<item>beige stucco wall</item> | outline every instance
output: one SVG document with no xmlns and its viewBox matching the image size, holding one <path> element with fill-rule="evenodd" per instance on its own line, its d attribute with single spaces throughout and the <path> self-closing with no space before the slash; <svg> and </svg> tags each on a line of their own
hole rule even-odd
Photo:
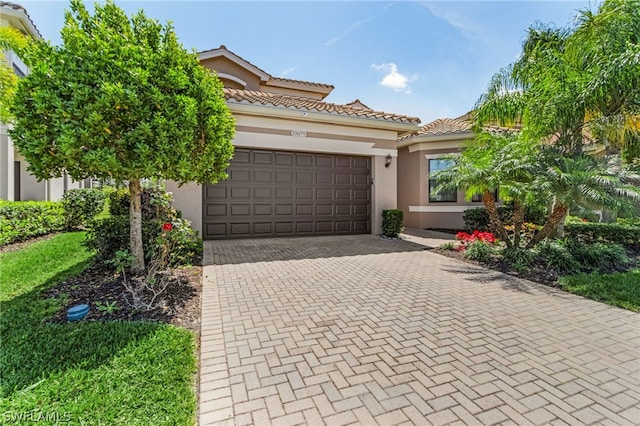
<svg viewBox="0 0 640 426">
<path fill-rule="evenodd" d="M 173 194 L 174 202 L 174 207 L 182 212 L 182 217 L 190 221 L 192 228 L 198 232 L 201 237 L 203 235 L 202 224 L 202 185 L 192 182 L 179 187 L 175 181 L 165 181 L 165 189 Z"/>
<path fill-rule="evenodd" d="M 0 123 L 0 199 L 9 200 L 14 200 L 14 147 L 8 135 L 6 126 L 5 126 Z"/>
<path fill-rule="evenodd" d="M 398 151 L 398 208 L 404 211 L 404 222 L 406 227 L 425 229 L 430 228 L 460 229 L 464 228 L 463 213 L 466 208 L 482 207 L 482 203 L 465 201 L 465 192 L 461 190 L 457 192 L 457 202 L 430 202 L 428 181 L 429 167 L 429 160 L 445 154 L 460 152 L 463 140 L 444 140 L 440 137 L 433 143 L 424 140 L 416 143 L 400 147 Z"/>
<path fill-rule="evenodd" d="M 200 61 L 201 65 L 207 68 L 215 71 L 219 74 L 228 74 L 240 79 L 247 83 L 243 89 L 250 90 L 260 90 L 260 78 L 251 72 L 225 57 L 219 56 L 220 57 L 205 59 Z"/>
<path fill-rule="evenodd" d="M 386 209 L 397 209 L 397 158 L 393 158 L 389 167 L 385 167 L 386 157 L 378 155 L 373 157 L 372 166 L 372 177 L 373 181 L 372 190 L 372 209 L 371 220 L 372 234 L 376 235 L 382 233 L 382 211 Z"/>
</svg>

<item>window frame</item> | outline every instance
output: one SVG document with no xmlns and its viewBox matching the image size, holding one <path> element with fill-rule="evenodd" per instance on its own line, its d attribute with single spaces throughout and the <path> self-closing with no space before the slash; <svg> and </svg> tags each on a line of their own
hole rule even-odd
<svg viewBox="0 0 640 426">
<path fill-rule="evenodd" d="M 432 194 L 433 189 L 437 186 L 437 180 L 431 178 L 432 168 L 432 161 L 441 161 L 439 162 L 452 161 L 447 159 L 442 159 L 443 156 L 448 154 L 441 154 L 443 155 L 431 156 L 426 156 L 428 163 L 428 203 L 458 203 L 458 192 L 457 188 L 446 192 L 442 192 L 436 197 L 450 196 L 454 199 L 439 199 L 435 198 Z M 441 170 L 441 168 L 438 168 L 433 171 Z"/>
</svg>

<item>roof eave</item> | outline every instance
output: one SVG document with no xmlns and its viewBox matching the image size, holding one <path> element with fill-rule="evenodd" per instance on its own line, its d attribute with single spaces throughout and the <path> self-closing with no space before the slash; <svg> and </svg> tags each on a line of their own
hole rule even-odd
<svg viewBox="0 0 640 426">
<path fill-rule="evenodd" d="M 409 138 L 402 141 L 398 142 L 398 148 L 400 148 L 420 143 L 438 142 L 460 140 L 472 139 L 475 135 L 473 131 L 467 129 L 467 131 L 434 135 L 417 135 Z"/>
<path fill-rule="evenodd" d="M 42 38 L 41 34 L 35 26 L 30 17 L 21 9 L 20 10 L 9 7 L 2 7 L 2 13 L 5 17 L 17 19 L 23 26 L 25 28 L 17 28 L 21 30 L 24 30 L 33 38 L 37 40 L 41 40 Z"/>
<path fill-rule="evenodd" d="M 240 102 L 236 102 L 227 100 L 227 105 L 232 113 L 242 113 L 250 115 L 258 115 L 264 117 L 274 117 L 325 123 L 342 124 L 366 128 L 372 128 L 396 131 L 399 134 L 403 134 L 415 132 L 418 127 L 418 123 L 401 122 L 385 119 L 378 119 L 366 117 L 361 117 L 350 115 L 308 110 L 296 108 L 286 108 L 269 105 Z"/>
</svg>

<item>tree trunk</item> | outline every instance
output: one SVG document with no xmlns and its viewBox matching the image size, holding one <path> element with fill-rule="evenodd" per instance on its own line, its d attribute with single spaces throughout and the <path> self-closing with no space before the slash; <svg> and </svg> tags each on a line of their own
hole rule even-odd
<svg viewBox="0 0 640 426">
<path fill-rule="evenodd" d="M 488 214 L 490 222 L 490 226 L 497 235 L 500 240 L 504 241 L 507 245 L 507 247 L 511 247 L 512 245 L 498 212 L 494 197 L 492 193 L 487 191 L 483 193 L 482 198 L 483 203 Z"/>
<path fill-rule="evenodd" d="M 133 260 L 131 268 L 132 274 L 137 275 L 142 274 L 145 269 L 145 264 L 142 237 L 142 224 L 141 201 L 141 195 L 142 191 L 140 181 L 139 179 L 131 179 L 129 184 L 130 196 L 130 249 Z"/>
<path fill-rule="evenodd" d="M 513 216 L 514 226 L 514 239 L 513 244 L 515 248 L 520 248 L 521 233 L 525 215 L 525 210 L 522 204 L 518 201 L 514 200 L 514 212 Z"/>
<path fill-rule="evenodd" d="M 551 233 L 555 230 L 557 226 L 566 216 L 568 212 L 568 206 L 561 204 L 554 204 L 552 211 L 542 229 L 538 232 L 535 235 L 528 244 L 526 248 L 531 248 L 544 239 L 551 235 Z"/>
</svg>

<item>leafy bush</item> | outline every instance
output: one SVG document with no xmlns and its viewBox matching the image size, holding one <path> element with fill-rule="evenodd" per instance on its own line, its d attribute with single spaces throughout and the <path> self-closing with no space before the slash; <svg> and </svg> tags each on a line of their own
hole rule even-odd
<svg viewBox="0 0 640 426">
<path fill-rule="evenodd" d="M 61 204 L 56 202 L 32 201 L 4 201 L 0 200 L 0 246 L 22 241 L 38 236 L 61 230 L 64 228 L 64 211 Z"/>
<path fill-rule="evenodd" d="M 95 220 L 91 222 L 87 231 L 87 239 L 85 242 L 86 247 L 95 251 L 97 260 L 102 261 L 107 261 L 116 257 L 116 252 L 120 251 L 129 250 L 130 236 L 129 232 L 130 228 L 128 215 L 117 215 L 106 218 Z M 160 236 L 160 226 L 157 221 L 143 220 L 142 225 L 143 245 L 145 249 L 145 258 L 149 259 L 153 253 L 151 248 L 156 237 Z"/>
<path fill-rule="evenodd" d="M 168 264 L 172 266 L 183 265 L 188 265 L 192 264 L 201 257 L 203 249 L 203 243 L 196 233 L 190 225 L 189 221 L 180 218 L 176 218 L 171 221 L 171 228 L 169 231 L 166 222 L 163 226 L 163 230 L 162 235 L 165 235 L 168 245 L 171 249 L 168 254 Z M 161 250 L 161 244 L 156 243 L 155 251 Z"/>
<path fill-rule="evenodd" d="M 620 244 L 627 247 L 636 247 L 640 246 L 640 226 L 632 226 L 615 223 L 573 223 L 565 225 L 564 229 L 566 237 L 579 240 L 587 243 L 602 242 L 606 242 Z"/>
<path fill-rule="evenodd" d="M 468 259 L 485 263 L 489 261 L 493 252 L 491 246 L 487 243 L 480 240 L 476 240 L 469 244 L 464 252 L 464 257 Z"/>
<path fill-rule="evenodd" d="M 129 214 L 129 189 L 116 189 L 108 193 L 109 207 L 109 211 L 112 216 L 123 216 Z"/>
<path fill-rule="evenodd" d="M 589 244 L 575 240 L 566 242 L 569 250 L 578 263 L 582 265 L 581 269 L 588 272 L 597 271 L 605 271 L 609 268 L 615 268 L 626 265 L 629 261 L 625 248 L 619 244 L 598 242 Z"/>
<path fill-rule="evenodd" d="M 546 268 L 554 271 L 562 275 L 571 274 L 580 272 L 581 266 L 563 242 L 558 240 L 545 240 L 535 246 L 538 252 L 539 258 Z"/>
<path fill-rule="evenodd" d="M 404 231 L 403 220 L 403 213 L 401 210 L 393 209 L 382 210 L 382 219 L 383 217 L 382 225 L 383 235 L 387 237 L 397 238 L 400 232 Z"/>
<path fill-rule="evenodd" d="M 446 242 L 438 246 L 439 249 L 453 251 L 455 248 L 455 243 L 451 241 L 450 242 Z"/>
<path fill-rule="evenodd" d="M 143 246 L 146 260 L 150 260 L 159 253 L 163 232 L 170 243 L 171 249 L 168 255 L 168 261 L 171 266 L 188 265 L 198 261 L 202 253 L 202 241 L 191 227 L 188 221 L 176 218 L 171 223 L 172 228 L 170 232 L 163 231 L 163 221 L 143 219 L 142 224 Z M 96 257 L 99 261 L 106 262 L 115 258 L 118 251 L 125 251 L 129 249 L 130 240 L 129 229 L 130 231 L 129 216 L 120 215 L 93 221 L 88 230 L 85 245 L 96 252 Z"/>
<path fill-rule="evenodd" d="M 65 227 L 68 229 L 74 229 L 81 225 L 87 225 L 87 223 L 103 210 L 105 200 L 104 195 L 101 190 L 95 189 L 71 189 L 64 193 L 62 200 L 62 204 L 65 214 Z"/>
<path fill-rule="evenodd" d="M 509 248 L 505 248 L 501 253 L 504 259 L 516 270 L 522 271 L 528 268 L 532 263 L 534 258 L 534 254 L 529 250 L 518 247 L 513 247 Z"/>
<path fill-rule="evenodd" d="M 463 219 L 465 223 L 465 229 L 470 231 L 473 230 L 486 231 L 490 230 L 490 222 L 488 213 L 484 207 L 478 207 L 465 210 L 463 214 Z M 542 225 L 545 221 L 546 210 L 544 208 L 536 206 L 527 206 L 525 209 L 525 222 L 535 225 Z M 513 215 L 514 209 L 512 205 L 506 205 L 498 207 L 498 211 L 500 218 L 505 225 L 513 225 Z"/>
<path fill-rule="evenodd" d="M 156 219 L 167 220 L 172 218 L 175 214 L 171 207 L 172 198 L 171 194 L 159 189 L 151 188 L 144 188 L 141 197 L 141 209 L 143 219 Z M 110 211 L 111 215 L 128 215 L 130 206 L 129 189 L 119 189 L 109 194 Z"/>
</svg>

